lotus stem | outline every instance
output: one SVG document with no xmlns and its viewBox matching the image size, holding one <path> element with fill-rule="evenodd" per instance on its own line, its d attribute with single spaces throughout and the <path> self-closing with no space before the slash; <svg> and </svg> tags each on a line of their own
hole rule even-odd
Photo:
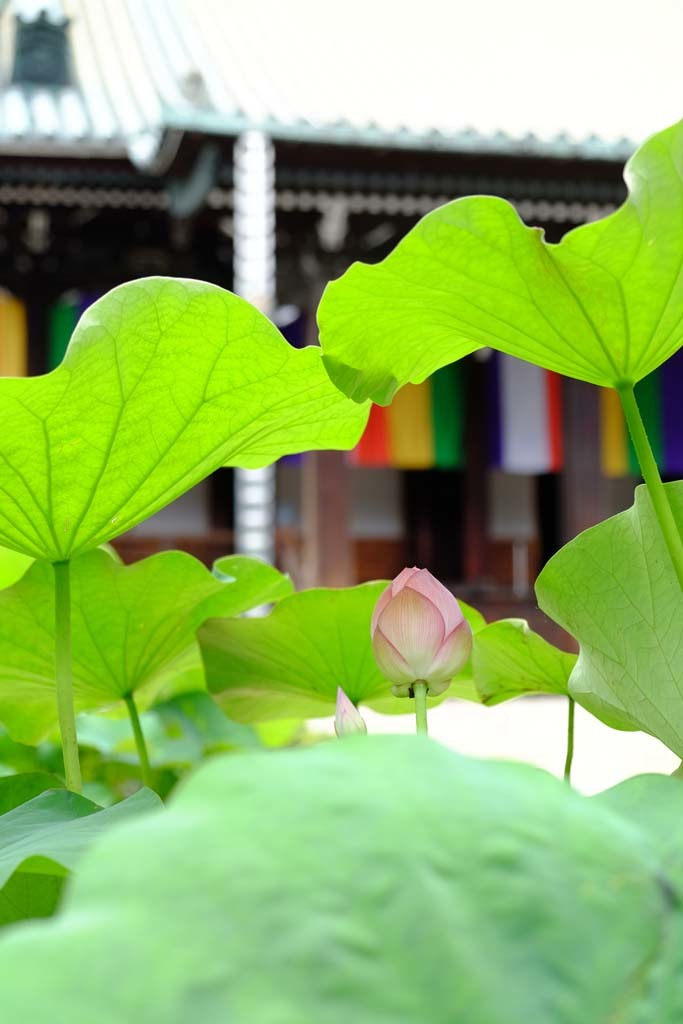
<svg viewBox="0 0 683 1024">
<path fill-rule="evenodd" d="M 567 739 L 566 752 L 566 756 L 564 768 L 564 779 L 567 783 L 571 783 L 571 771 L 573 759 L 574 745 L 575 700 L 568 695 Z"/>
<path fill-rule="evenodd" d="M 617 387 L 625 417 L 644 480 L 680 586 L 683 591 L 683 539 L 674 517 L 673 512 L 652 451 L 636 399 L 633 385 L 628 384 Z"/>
<path fill-rule="evenodd" d="M 131 693 L 123 699 L 127 708 L 131 723 L 135 740 L 136 748 L 140 764 L 142 781 L 145 786 L 153 789 L 152 780 L 152 772 L 146 743 L 137 707 L 133 695 Z"/>
<path fill-rule="evenodd" d="M 415 702 L 416 724 L 416 731 L 418 735 L 428 735 L 427 718 L 427 683 L 420 681 L 413 683 L 413 691 Z"/>
<path fill-rule="evenodd" d="M 63 756 L 66 785 L 69 790 L 78 793 L 82 792 L 82 785 L 73 697 L 72 666 L 71 609 L 70 566 L 69 561 L 53 562 L 55 585 L 55 671 L 58 717 Z"/>
</svg>

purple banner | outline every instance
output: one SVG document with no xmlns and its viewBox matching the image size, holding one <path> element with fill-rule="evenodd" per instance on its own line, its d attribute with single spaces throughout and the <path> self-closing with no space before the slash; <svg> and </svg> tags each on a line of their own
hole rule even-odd
<svg viewBox="0 0 683 1024">
<path fill-rule="evenodd" d="M 669 476 L 679 477 L 683 476 L 683 348 L 670 358 L 661 368 L 660 373 L 662 396 L 662 427 L 664 451 L 664 473 Z"/>
</svg>

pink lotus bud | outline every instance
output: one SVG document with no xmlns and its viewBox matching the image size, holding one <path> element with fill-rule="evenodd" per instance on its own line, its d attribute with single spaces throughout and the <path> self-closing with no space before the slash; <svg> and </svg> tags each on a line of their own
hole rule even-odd
<svg viewBox="0 0 683 1024">
<path fill-rule="evenodd" d="M 445 691 L 456 673 L 463 668 L 470 656 L 472 643 L 471 630 L 455 597 L 426 569 L 405 568 L 381 595 L 375 607 L 371 624 L 371 637 L 375 659 L 383 675 L 395 684 L 391 691 L 398 696 L 409 696 L 413 682 L 420 680 L 428 683 L 428 692 L 432 697 Z"/>
<path fill-rule="evenodd" d="M 337 688 L 337 695 L 335 721 L 335 732 L 338 737 L 354 734 L 363 734 L 367 733 L 367 727 L 357 708 L 348 697 L 342 688 Z"/>
</svg>

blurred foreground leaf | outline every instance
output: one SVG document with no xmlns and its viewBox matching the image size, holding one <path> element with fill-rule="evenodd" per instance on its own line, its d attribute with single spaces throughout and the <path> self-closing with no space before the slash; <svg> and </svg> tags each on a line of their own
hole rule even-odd
<svg viewBox="0 0 683 1024">
<path fill-rule="evenodd" d="M 649 839 L 661 862 L 670 886 L 669 897 L 671 903 L 676 905 L 678 913 L 669 916 L 669 925 L 663 932 L 664 947 L 650 973 L 641 996 L 623 1017 L 625 1024 L 676 1024 L 683 1019 L 683 915 L 680 911 L 683 900 L 683 783 L 680 778 L 651 774 L 631 778 L 593 798 L 595 802 L 632 823 Z"/>
<path fill-rule="evenodd" d="M 190 778 L 172 799 L 170 810 L 114 830 L 94 847 L 67 891 L 62 911 L 50 921 L 23 926 L 0 939 L 0 981 L 5 1015 L 39 1024 L 63 1020 L 104 1024 L 138 1019 L 143 997 L 145 1024 L 186 1024 L 187 1020 L 252 1022 L 428 1021 L 432 1024 L 527 1024 L 531 1021 L 577 1023 L 623 1020 L 625 1010 L 643 992 L 675 915 L 659 859 L 637 827 L 530 766 L 471 761 L 419 737 L 362 737 L 296 751 L 215 759 Z"/>
</svg>

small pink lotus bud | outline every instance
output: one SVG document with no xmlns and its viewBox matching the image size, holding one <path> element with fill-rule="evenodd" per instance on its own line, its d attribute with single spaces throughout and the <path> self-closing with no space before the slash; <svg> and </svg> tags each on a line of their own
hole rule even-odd
<svg viewBox="0 0 683 1024">
<path fill-rule="evenodd" d="M 357 708 L 348 697 L 340 686 L 337 690 L 337 695 L 335 721 L 335 733 L 339 737 L 355 734 L 363 734 L 367 733 L 367 727 Z"/>
<path fill-rule="evenodd" d="M 391 691 L 398 696 L 408 696 L 415 681 L 427 682 L 429 695 L 435 696 L 445 691 L 456 673 L 466 664 L 471 652 L 472 638 L 470 626 L 464 618 L 456 598 L 426 569 L 405 568 L 381 595 L 375 607 L 371 624 L 371 638 L 375 659 L 384 676 L 395 684 Z"/>
</svg>

